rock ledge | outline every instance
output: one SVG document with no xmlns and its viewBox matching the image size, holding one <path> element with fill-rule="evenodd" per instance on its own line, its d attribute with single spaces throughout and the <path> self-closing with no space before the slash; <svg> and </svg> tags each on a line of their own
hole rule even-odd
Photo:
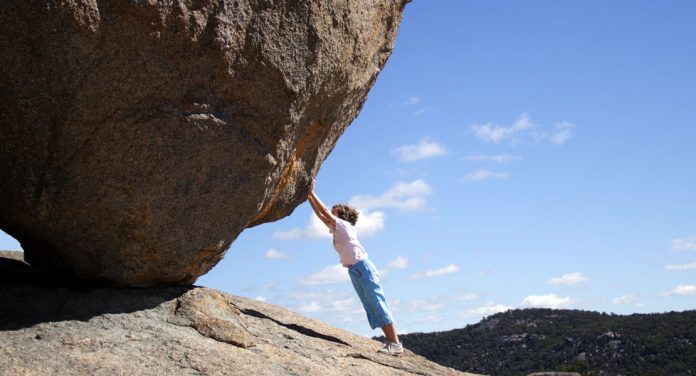
<svg viewBox="0 0 696 376">
<path fill-rule="evenodd" d="M 0 294 L 0 375 L 60 375 L 67 374 L 124 375 L 287 375 L 471 375 L 438 365 L 408 351 L 400 357 L 377 354 L 380 343 L 316 321 L 277 306 L 230 295 L 212 289 L 199 287 L 169 287 L 138 289 L 127 289 L 59 284 L 44 278 L 22 262 L 19 252 L 0 252 L 0 277 L 3 285 Z"/>
</svg>

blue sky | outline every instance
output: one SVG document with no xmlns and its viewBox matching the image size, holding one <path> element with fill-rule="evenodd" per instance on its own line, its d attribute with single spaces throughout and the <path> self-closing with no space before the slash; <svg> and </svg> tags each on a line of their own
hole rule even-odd
<svg viewBox="0 0 696 376">
<path fill-rule="evenodd" d="M 325 203 L 350 202 L 361 208 L 360 237 L 383 276 L 383 284 L 402 332 L 446 330 L 465 326 L 500 310 L 527 307 L 571 308 L 624 314 L 692 309 L 696 300 L 696 83 L 696 4 L 691 1 L 514 1 L 414 0 L 406 8 L 394 52 L 378 79 L 362 111 L 325 162 L 317 178 L 317 193 Z M 344 270 L 340 268 L 328 234 L 313 217 L 307 202 L 283 220 L 245 230 L 228 251 L 226 258 L 197 284 L 277 304 L 362 335 L 380 334 L 370 329 Z M 0 237 L 0 249 L 18 249 L 12 238 Z"/>
</svg>

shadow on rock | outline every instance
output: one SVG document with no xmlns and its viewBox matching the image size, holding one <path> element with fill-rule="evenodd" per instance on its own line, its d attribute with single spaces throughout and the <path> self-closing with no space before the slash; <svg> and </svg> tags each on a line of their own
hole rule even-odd
<svg viewBox="0 0 696 376">
<path fill-rule="evenodd" d="M 112 288 L 87 281 L 60 279 L 32 268 L 21 259 L 21 252 L 12 252 L 0 251 L 0 331 L 27 328 L 39 323 L 75 320 L 80 321 L 87 321 L 96 316 L 107 314 L 129 313 L 156 307 L 163 303 L 179 297 L 194 287 L 185 286 L 150 288 Z"/>
</svg>

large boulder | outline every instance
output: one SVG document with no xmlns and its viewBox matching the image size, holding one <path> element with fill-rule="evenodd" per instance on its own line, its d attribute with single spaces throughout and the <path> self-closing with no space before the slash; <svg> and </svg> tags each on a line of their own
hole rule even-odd
<svg viewBox="0 0 696 376">
<path fill-rule="evenodd" d="M 190 284 L 216 264 L 244 228 L 285 217 L 306 198 L 309 179 L 314 176 L 344 130 L 357 115 L 373 83 L 390 54 L 406 0 L 167 0 L 56 0 L 42 1 L 8 0 L 0 10 L 0 228 L 19 240 L 30 264 L 58 273 L 104 280 L 117 285 Z"/>
</svg>

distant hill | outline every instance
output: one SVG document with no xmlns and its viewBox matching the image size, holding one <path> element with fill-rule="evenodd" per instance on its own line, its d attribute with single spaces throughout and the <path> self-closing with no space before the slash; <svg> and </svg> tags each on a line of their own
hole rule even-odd
<svg viewBox="0 0 696 376">
<path fill-rule="evenodd" d="M 586 375 L 696 375 L 696 310 L 658 314 L 635 314 L 627 316 L 575 310 L 526 309 L 509 311 L 489 316 L 478 323 L 461 329 L 432 333 L 417 333 L 400 336 L 408 349 L 440 364 L 457 369 L 493 375 L 524 375 L 532 372 L 547 371 L 574 371 Z"/>
</svg>

